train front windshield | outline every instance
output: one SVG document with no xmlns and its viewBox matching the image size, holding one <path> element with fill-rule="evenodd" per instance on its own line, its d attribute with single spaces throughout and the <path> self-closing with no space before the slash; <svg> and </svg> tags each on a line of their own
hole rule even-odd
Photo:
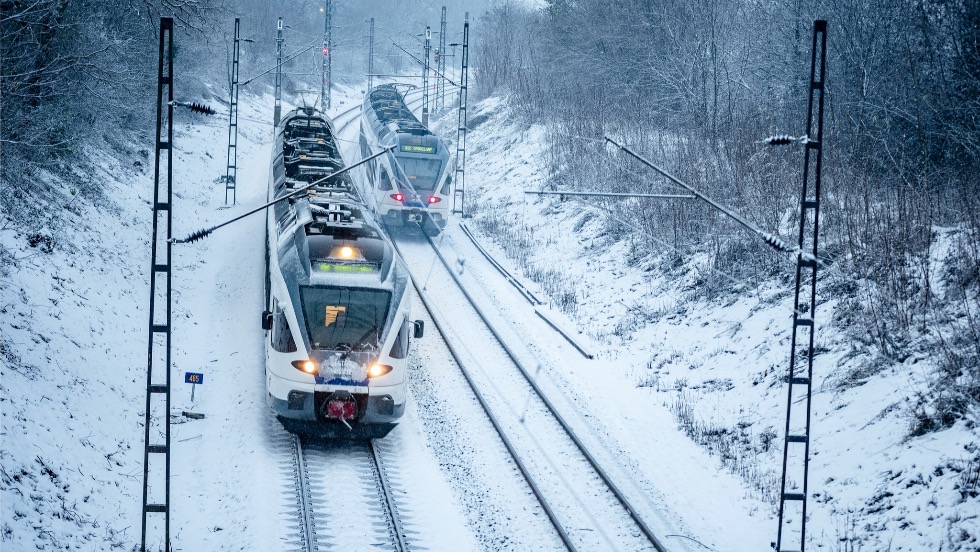
<svg viewBox="0 0 980 552">
<path fill-rule="evenodd" d="M 315 349 L 348 349 L 359 351 L 379 348 L 380 336 L 386 320 L 391 299 L 391 292 L 382 290 L 336 287 L 323 287 L 301 286 L 300 291 L 303 310 L 311 345 Z"/>
<path fill-rule="evenodd" d="M 441 160 L 399 156 L 398 161 L 402 168 L 410 184 L 417 190 L 422 190 L 431 191 L 435 188 L 442 164 Z"/>
</svg>

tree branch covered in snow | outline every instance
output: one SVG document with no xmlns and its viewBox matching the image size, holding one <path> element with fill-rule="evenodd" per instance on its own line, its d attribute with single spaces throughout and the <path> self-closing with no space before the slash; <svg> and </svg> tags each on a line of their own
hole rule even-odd
<svg viewBox="0 0 980 552">
<path fill-rule="evenodd" d="M 550 0 L 542 11 L 513 2 L 501 3 L 479 22 L 481 39 L 474 50 L 479 68 L 477 95 L 507 93 L 516 112 L 528 122 L 546 122 L 552 139 L 545 163 L 562 189 L 610 192 L 659 193 L 677 190 L 659 175 L 601 145 L 602 135 L 621 136 L 626 144 L 761 228 L 777 230 L 775 237 L 794 245 L 799 224 L 802 154 L 799 136 L 804 136 L 813 20 L 828 20 L 827 78 L 820 255 L 832 265 L 821 272 L 823 300 L 840 299 L 836 322 L 876 348 L 886 364 L 905 361 L 915 350 L 947 350 L 944 371 L 961 375 L 938 378 L 954 384 L 965 403 L 940 399 L 935 389 L 925 392 L 915 431 L 961 419 L 980 406 L 976 385 L 980 353 L 949 335 L 978 335 L 970 322 L 980 303 L 980 197 L 975 175 L 980 168 L 980 9 L 976 3 L 940 0 L 777 2 Z M 712 275 L 725 273 L 747 282 L 762 282 L 788 272 L 783 261 L 699 202 L 605 200 L 630 222 L 650 256 L 670 257 L 661 244 L 667 243 L 686 256 L 709 254 L 715 261 L 700 290 L 707 295 L 736 293 L 729 280 Z M 761 143 L 771 136 L 788 145 L 777 151 Z M 610 232 L 622 232 L 622 226 L 610 221 Z M 930 413 L 954 410 L 952 418 Z M 950 271 L 962 275 L 948 282 Z"/>
</svg>

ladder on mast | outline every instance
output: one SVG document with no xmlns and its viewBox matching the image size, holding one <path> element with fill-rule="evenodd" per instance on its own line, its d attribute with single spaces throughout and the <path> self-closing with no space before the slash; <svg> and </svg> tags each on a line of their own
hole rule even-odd
<svg viewBox="0 0 980 552">
<path fill-rule="evenodd" d="M 173 66 L 173 18 L 161 18 L 158 75 L 155 164 L 154 177 L 148 339 L 148 357 L 145 420 L 141 550 L 147 550 L 148 530 L 159 529 L 159 523 L 148 524 L 150 514 L 163 514 L 162 542 L 165 551 L 170 551 L 170 436 L 171 340 L 172 216 Z M 166 301 L 165 305 L 158 304 L 158 299 Z M 151 538 L 151 544 L 158 542 L 157 538 Z"/>
<path fill-rule="evenodd" d="M 282 79 L 282 64 L 283 34 L 283 19 L 279 16 L 277 26 L 277 36 L 276 41 L 277 55 L 277 59 L 274 94 L 274 126 L 273 131 L 275 136 L 281 117 L 281 101 Z"/>
<path fill-rule="evenodd" d="M 447 13 L 446 6 L 442 6 L 441 11 L 440 36 L 439 43 L 437 67 L 438 75 L 438 80 L 435 110 L 439 111 L 445 107 L 446 63 L 447 52 L 446 47 L 447 22 L 446 17 Z"/>
<path fill-rule="evenodd" d="M 814 23 L 807 122 L 804 150 L 803 192 L 801 198 L 799 230 L 799 251 L 796 270 L 793 325 L 789 369 L 786 377 L 788 390 L 779 514 L 779 523 L 775 548 L 777 552 L 805 552 L 809 457 L 811 439 L 811 409 L 815 330 L 814 322 L 816 302 L 819 214 L 822 159 L 826 53 L 826 21 L 818 20 Z M 799 546 L 785 547 L 783 541 L 794 537 Z M 801 300 L 801 292 L 807 287 L 810 295 Z M 804 252 L 811 254 L 804 259 Z"/>
<path fill-rule="evenodd" d="M 429 26 L 426 26 L 425 33 L 422 80 L 423 95 L 422 118 L 421 122 L 424 126 L 428 126 L 429 110 L 429 89 L 428 89 L 430 65 L 429 60 L 431 44 L 431 31 Z"/>
<path fill-rule="evenodd" d="M 229 131 L 227 161 L 225 200 L 225 205 L 229 205 L 229 193 L 231 196 L 231 204 L 236 204 L 237 156 L 237 142 L 239 79 L 239 58 L 240 40 L 239 31 L 240 19 L 235 17 L 233 56 L 231 74 L 231 87 L 229 117 Z"/>
<path fill-rule="evenodd" d="M 459 98 L 458 123 L 455 178 L 455 189 L 452 213 L 464 216 L 464 201 L 465 155 L 467 112 L 468 78 L 468 46 L 469 26 L 468 13 L 464 25 L 461 59 L 461 68 Z"/>
</svg>

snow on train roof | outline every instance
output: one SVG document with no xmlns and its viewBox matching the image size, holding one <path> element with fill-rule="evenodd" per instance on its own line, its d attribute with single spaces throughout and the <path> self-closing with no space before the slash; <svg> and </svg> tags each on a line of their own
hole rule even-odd
<svg viewBox="0 0 980 552">
<path fill-rule="evenodd" d="M 394 85 L 382 85 L 371 90 L 368 95 L 368 101 L 378 120 L 383 130 L 393 124 L 397 132 L 421 135 L 430 135 L 431 133 L 414 115 L 405 103 L 403 98 Z"/>
</svg>

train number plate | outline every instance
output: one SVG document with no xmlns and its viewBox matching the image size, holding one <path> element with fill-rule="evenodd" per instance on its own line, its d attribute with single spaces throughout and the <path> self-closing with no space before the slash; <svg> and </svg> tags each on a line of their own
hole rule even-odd
<svg viewBox="0 0 980 552">
<path fill-rule="evenodd" d="M 340 400 L 329 400 L 327 406 L 327 413 L 328 417 L 337 419 L 346 420 L 354 419 L 356 416 L 356 404 L 354 401 Z"/>
</svg>

